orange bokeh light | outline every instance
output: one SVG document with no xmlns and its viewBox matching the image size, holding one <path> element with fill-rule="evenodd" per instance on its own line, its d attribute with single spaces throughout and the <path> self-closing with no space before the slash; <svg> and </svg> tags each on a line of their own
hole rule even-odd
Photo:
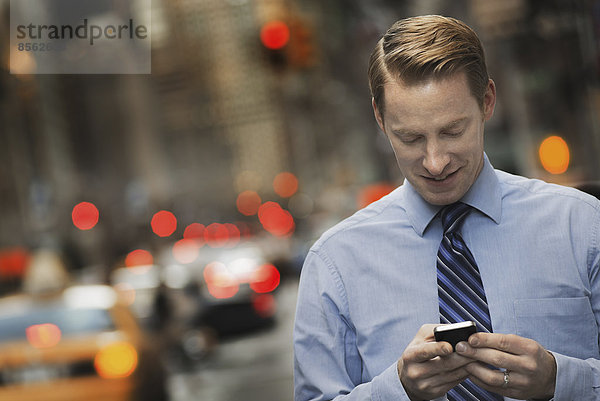
<svg viewBox="0 0 600 401">
<path fill-rule="evenodd" d="M 134 372 L 138 364 L 138 357 L 136 349 L 131 344 L 124 342 L 117 342 L 119 343 L 110 344 L 99 351 L 94 360 L 94 366 L 99 376 L 103 378 L 122 378 L 127 377 Z"/>
<path fill-rule="evenodd" d="M 154 233 L 160 237 L 167 237 L 171 235 L 176 230 L 177 226 L 177 220 L 175 216 L 172 212 L 166 210 L 162 210 L 154 214 L 154 215 L 151 221 L 151 226 Z"/>
<path fill-rule="evenodd" d="M 290 31 L 288 27 L 284 22 L 280 21 L 272 21 L 263 25 L 260 34 L 260 38 L 263 45 L 269 49 L 275 50 L 283 48 L 288 42 L 290 38 Z"/>
<path fill-rule="evenodd" d="M 254 191 L 248 190 L 240 193 L 237 198 L 236 203 L 238 211 L 242 214 L 246 216 L 251 216 L 256 214 L 260 206 L 262 201 L 260 196 Z"/>
<path fill-rule="evenodd" d="M 36 348 L 50 348 L 56 346 L 60 341 L 62 334 L 60 328 L 54 324 L 48 323 L 43 323 L 30 326 L 26 328 L 26 336 L 29 343 Z"/>
<path fill-rule="evenodd" d="M 287 211 L 281 208 L 280 204 L 270 201 L 264 203 L 259 209 L 258 214 L 260 223 L 261 223 L 264 229 L 273 235 L 278 236 L 286 236 L 291 234 L 295 228 L 295 223 L 291 214 Z"/>
<path fill-rule="evenodd" d="M 280 196 L 284 198 L 288 198 L 292 196 L 297 192 L 298 188 L 298 181 L 297 177 L 293 174 L 289 172 L 282 172 L 277 175 L 274 179 L 273 184 L 274 191 Z"/>
<path fill-rule="evenodd" d="M 388 183 L 376 183 L 367 186 L 362 189 L 359 193 L 357 202 L 359 208 L 363 208 L 367 206 L 371 203 L 376 201 L 388 194 L 396 188 Z"/>
<path fill-rule="evenodd" d="M 97 208 L 93 203 L 87 202 L 81 202 L 74 207 L 72 211 L 72 220 L 74 225 L 81 230 L 87 230 L 91 229 L 98 223 L 99 219 L 99 212 Z"/>
<path fill-rule="evenodd" d="M 128 253 L 125 259 L 125 263 L 126 267 L 142 266 L 147 265 L 151 265 L 154 263 L 152 254 L 148 251 L 143 249 L 137 249 Z"/>
<path fill-rule="evenodd" d="M 541 144 L 539 148 L 539 154 L 540 160 L 544 169 L 552 174 L 562 174 L 568 170 L 570 158 L 569 148 L 564 139 L 559 136 L 549 136 Z"/>
</svg>

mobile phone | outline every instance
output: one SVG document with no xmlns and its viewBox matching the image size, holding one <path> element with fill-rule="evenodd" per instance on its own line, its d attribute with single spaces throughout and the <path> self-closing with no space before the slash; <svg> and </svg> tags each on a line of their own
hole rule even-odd
<svg viewBox="0 0 600 401">
<path fill-rule="evenodd" d="M 437 342 L 445 341 L 451 344 L 454 350 L 457 343 L 461 341 L 467 341 L 470 336 L 471 335 L 477 332 L 476 324 L 472 321 L 466 321 L 464 322 L 441 325 L 434 328 L 434 337 Z"/>
</svg>

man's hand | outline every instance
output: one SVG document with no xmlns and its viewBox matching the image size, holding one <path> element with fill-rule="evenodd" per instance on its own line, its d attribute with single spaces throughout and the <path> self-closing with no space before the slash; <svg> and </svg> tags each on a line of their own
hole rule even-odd
<svg viewBox="0 0 600 401">
<path fill-rule="evenodd" d="M 415 337 L 405 350 L 398 362 L 398 374 L 402 384 L 411 400 L 429 400 L 442 396 L 469 376 L 466 366 L 474 360 L 460 355 L 452 351 L 452 346 L 446 342 L 434 342 L 433 330 L 438 324 L 428 324 L 422 326 Z"/>
<path fill-rule="evenodd" d="M 457 354 L 482 362 L 469 364 L 465 368 L 469 373 L 472 381 L 481 387 L 493 392 L 516 399 L 549 398 L 554 394 L 556 378 L 556 363 L 553 355 L 547 351 L 536 341 L 518 336 L 493 333 L 478 333 L 471 336 L 468 341 L 457 344 Z M 508 370 L 508 384 L 504 381 L 505 374 L 501 371 L 491 369 L 485 364 Z"/>
</svg>

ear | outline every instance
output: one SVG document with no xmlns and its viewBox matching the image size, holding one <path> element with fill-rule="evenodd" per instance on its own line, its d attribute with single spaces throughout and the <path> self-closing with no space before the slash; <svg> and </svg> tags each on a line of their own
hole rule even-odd
<svg viewBox="0 0 600 401">
<path fill-rule="evenodd" d="M 483 103 L 483 107 L 484 121 L 488 121 L 492 116 L 495 108 L 496 98 L 496 89 L 494 81 L 491 79 L 489 79 L 486 91 L 484 95 Z"/>
<path fill-rule="evenodd" d="M 373 97 L 372 100 L 372 105 L 374 113 L 375 118 L 381 130 L 385 133 L 383 118 L 380 112 L 379 111 L 375 101 Z"/>
</svg>

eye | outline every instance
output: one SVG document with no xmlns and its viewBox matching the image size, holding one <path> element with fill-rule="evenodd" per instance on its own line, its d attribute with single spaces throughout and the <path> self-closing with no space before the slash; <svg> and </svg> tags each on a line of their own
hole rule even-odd
<svg viewBox="0 0 600 401">
<path fill-rule="evenodd" d="M 399 136 L 400 141 L 404 144 L 406 144 L 408 145 L 417 143 L 422 137 L 420 136 L 414 136 L 410 135 L 412 136 Z"/>
<path fill-rule="evenodd" d="M 463 131 L 447 131 L 442 134 L 449 137 L 457 137 L 461 135 L 462 135 Z"/>
</svg>

